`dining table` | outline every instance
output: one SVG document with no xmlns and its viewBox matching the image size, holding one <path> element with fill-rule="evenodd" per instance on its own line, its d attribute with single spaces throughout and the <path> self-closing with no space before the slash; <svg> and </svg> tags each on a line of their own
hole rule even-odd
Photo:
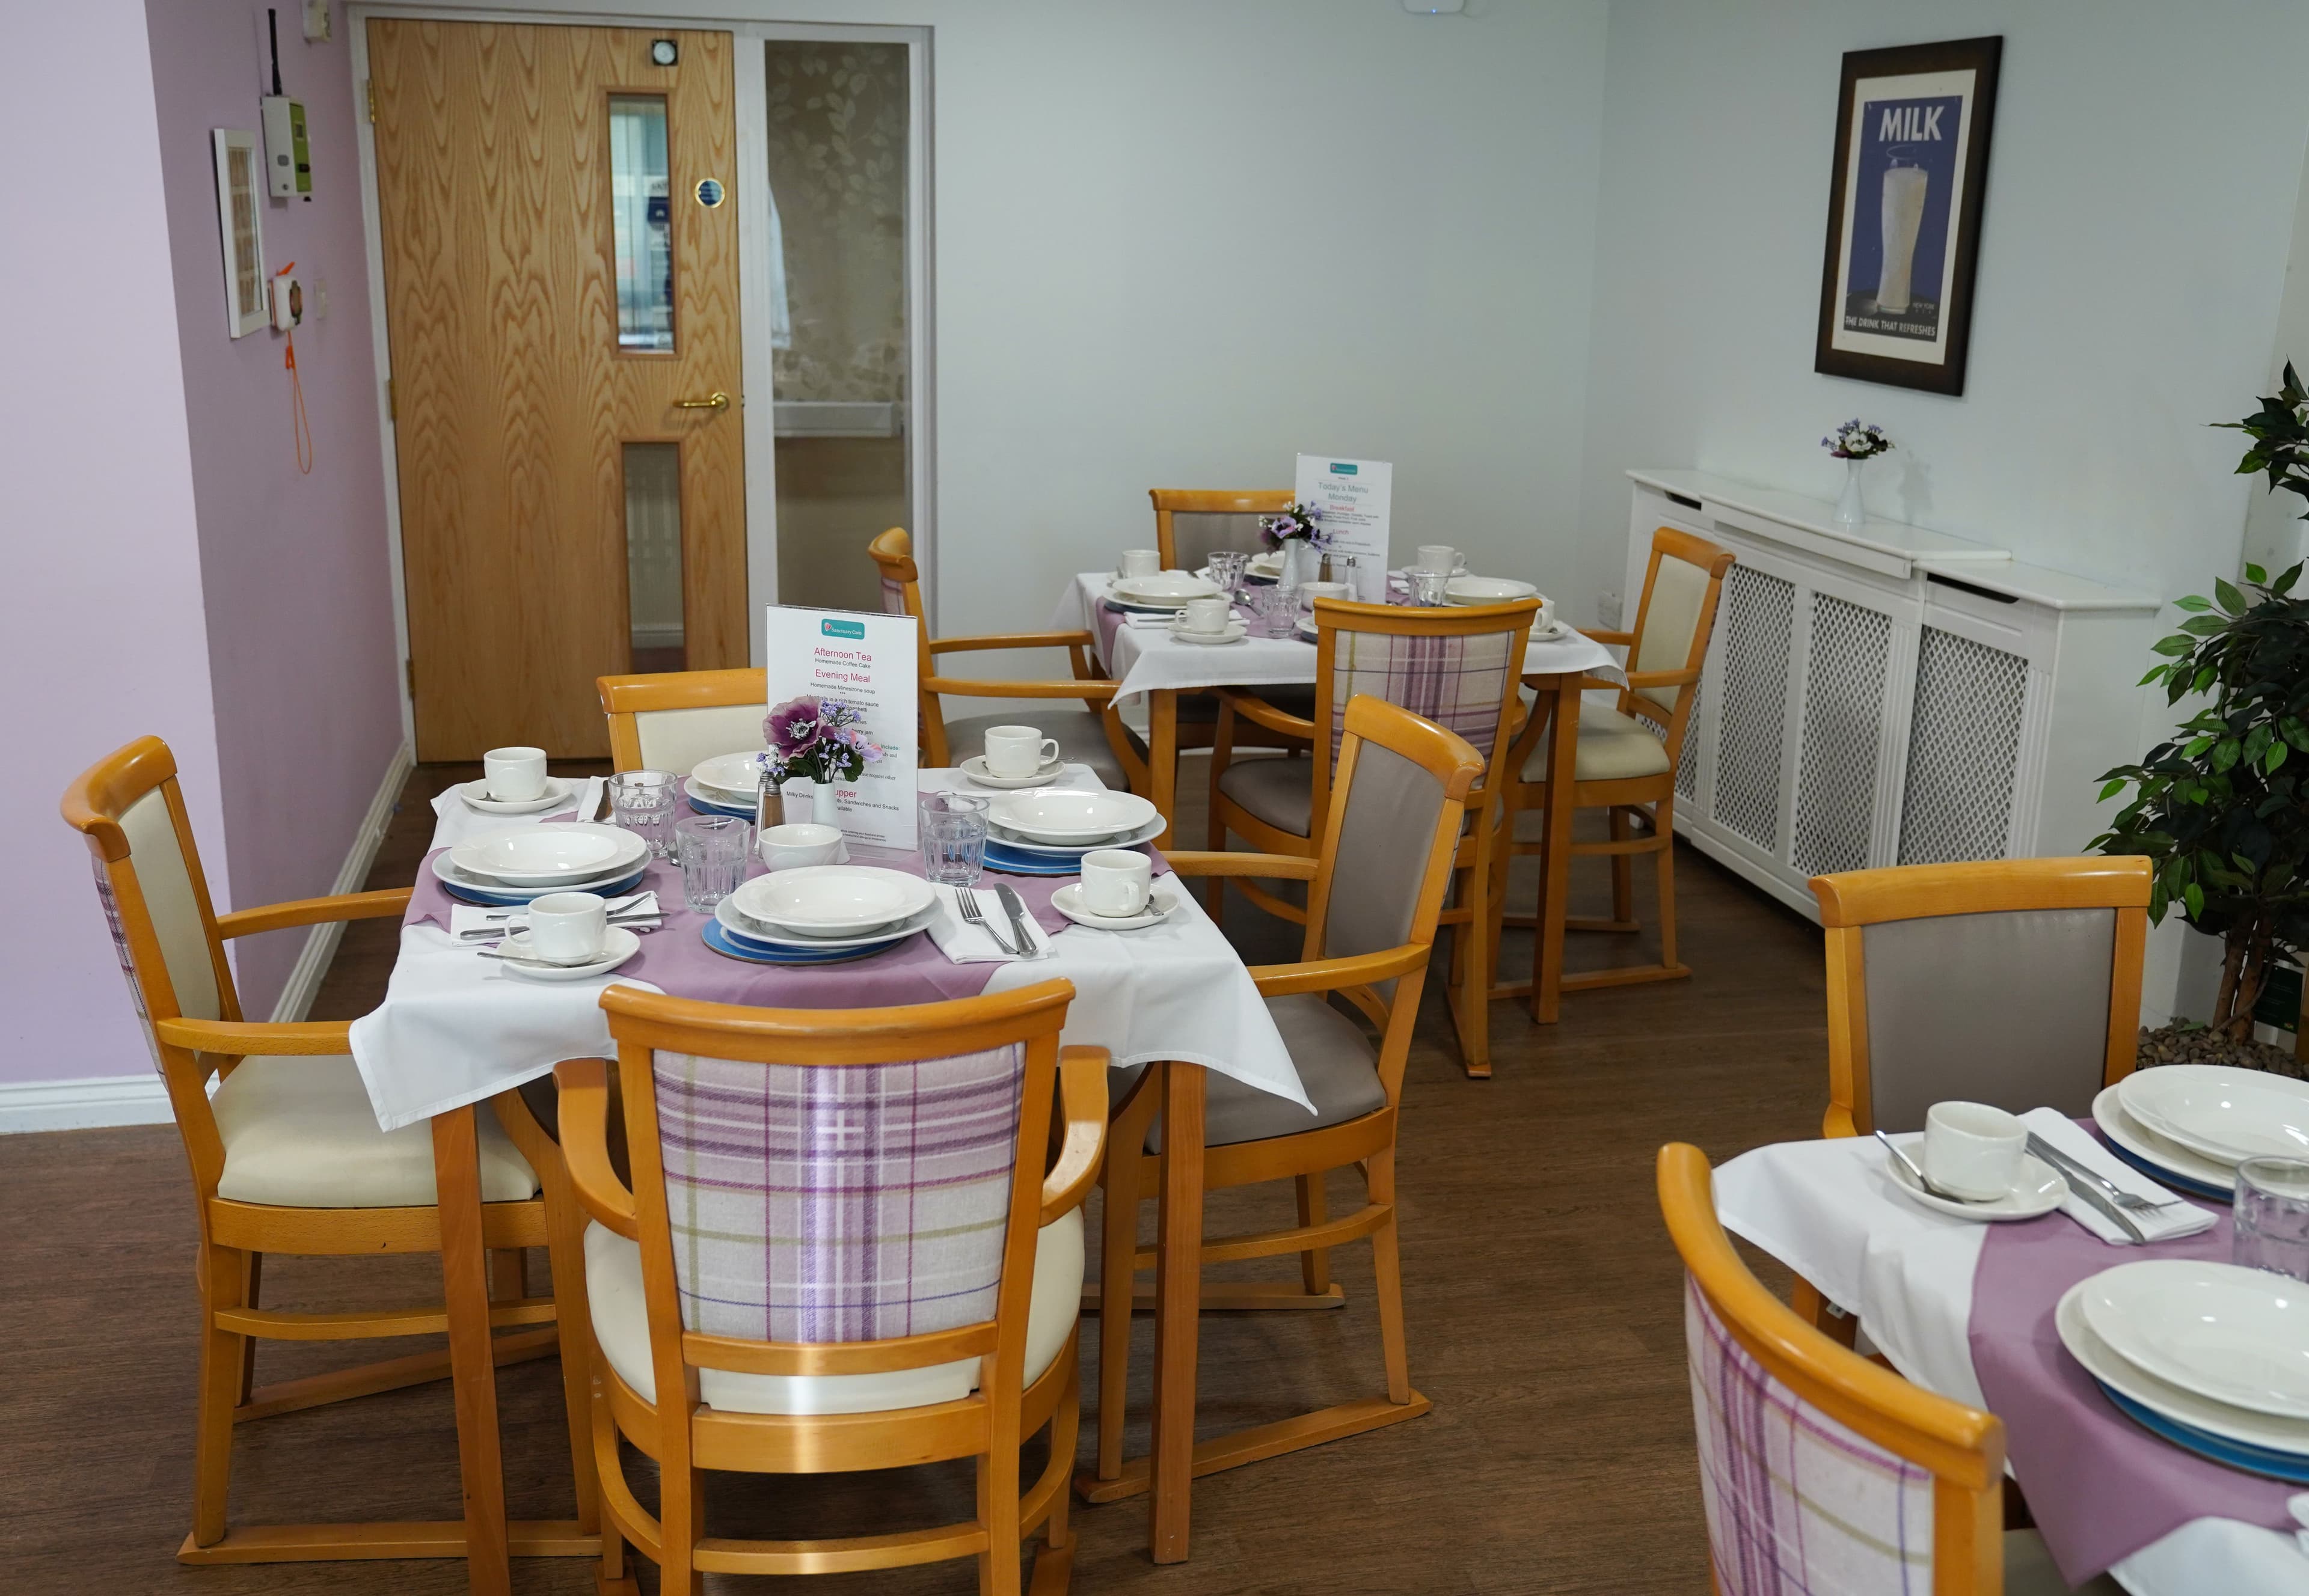
<svg viewBox="0 0 2309 1596">
<path fill-rule="evenodd" d="M 634 891 L 654 891 L 663 920 L 616 971 L 575 982 L 532 980 L 450 934 L 454 902 L 431 869 L 439 851 L 509 823 L 470 810 L 453 790 L 435 801 L 436 832 L 405 917 L 384 1002 L 351 1025 L 350 1048 L 381 1128 L 431 1124 L 464 1520 L 463 1540 L 419 1555 L 464 1555 L 476 1596 L 506 1596 L 513 1556 L 596 1556 L 599 1537 L 582 1521 L 507 1521 L 504 1489 L 475 1115 L 492 1098 L 547 1074 L 562 1059 L 614 1056 L 599 993 L 617 982 L 689 997 L 769 1006 L 842 1008 L 926 1002 L 1006 990 L 1062 976 L 1077 987 L 1060 1042 L 1105 1048 L 1113 1068 L 1154 1065 L 1166 1122 L 1157 1200 L 1155 1402 L 1149 1466 L 1149 1546 L 1155 1561 L 1174 1563 L 1188 1557 L 1203 1220 L 1203 1112 L 1211 1070 L 1313 1110 L 1285 1046 L 1241 959 L 1189 893 L 1171 889 L 1174 909 L 1160 925 L 1123 932 L 1076 926 L 1051 905 L 1051 892 L 1071 877 L 1001 876 L 1017 890 L 1049 943 L 1039 959 L 954 963 L 924 935 L 857 961 L 809 966 L 754 965 L 712 951 L 701 934 L 713 917 L 687 907 L 679 867 L 653 858 Z M 847 844 L 851 862 L 924 874 L 919 852 Z M 980 790 L 961 771 L 922 770 L 921 791 Z M 1093 790 L 1101 785 L 1086 767 L 1068 765 L 1062 781 Z"/>
<path fill-rule="evenodd" d="M 2070 1214 L 2079 1198 L 2033 1219 L 1989 1224 L 1932 1211 L 1911 1198 L 1875 1139 L 1849 1137 L 1769 1144 L 1734 1156 L 1714 1171 L 1714 1201 L 1725 1227 L 1792 1269 L 1856 1324 L 1862 1342 L 1915 1385 L 1994 1414 L 2005 1424 L 2007 1466 L 2060 1573 L 2073 1586 L 2106 1572 L 2133 1596 L 2309 1596 L 2299 1486 L 2244 1471 L 2185 1451 L 2133 1421 L 2066 1349 L 2054 1319 L 2064 1293 L 2106 1269 L 2144 1259 L 2228 1260 L 2232 1221 L 2227 1203 L 2184 1194 L 2167 1211 L 2201 1227 L 2185 1235 L 2153 1231 L 2147 1243 L 2115 1245 Z M 2108 1142 L 2095 1125 L 2040 1109 L 2023 1117 L 2070 1157 L 2094 1159 Z M 2100 1167 L 2122 1176 L 2125 1166 L 2107 1154 Z"/>
<path fill-rule="evenodd" d="M 1116 684 L 1115 708 L 1143 700 L 1147 721 L 1144 762 L 1126 755 L 1126 772 L 1134 788 L 1153 802 L 1167 824 L 1156 844 L 1171 843 L 1177 799 L 1179 698 L 1223 687 L 1249 689 L 1315 684 L 1318 671 L 1316 647 L 1306 636 L 1261 636 L 1255 626 L 1241 640 L 1219 644 L 1188 641 L 1172 634 L 1164 616 L 1126 611 L 1112 596 L 1113 572 L 1082 572 L 1073 577 L 1058 599 L 1050 630 L 1090 632 L 1097 668 Z M 1522 684 L 1532 694 L 1527 712 L 1546 718 L 1540 747 L 1548 774 L 1543 809 L 1537 912 L 1537 976 L 1531 996 L 1533 1017 L 1541 1023 L 1559 1020 L 1570 876 L 1579 694 L 1596 683 L 1625 683 L 1624 665 L 1606 646 L 1564 622 L 1552 634 L 1530 639 L 1522 665 Z"/>
</svg>

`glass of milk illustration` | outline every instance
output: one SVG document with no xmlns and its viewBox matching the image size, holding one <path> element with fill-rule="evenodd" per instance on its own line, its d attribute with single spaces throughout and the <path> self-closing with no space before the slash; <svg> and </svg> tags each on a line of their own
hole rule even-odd
<svg viewBox="0 0 2309 1596">
<path fill-rule="evenodd" d="M 1883 175 L 1881 198 L 1881 263 L 1876 301 L 1879 310 L 1894 314 L 1906 313 L 1910 308 L 1913 258 L 1925 203 L 1930 174 L 1923 168 L 1898 165 L 1897 160 Z"/>
</svg>

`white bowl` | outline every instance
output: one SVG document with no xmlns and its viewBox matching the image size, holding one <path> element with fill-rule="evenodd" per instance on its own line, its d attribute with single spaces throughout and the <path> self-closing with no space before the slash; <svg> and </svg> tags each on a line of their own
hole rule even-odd
<svg viewBox="0 0 2309 1596">
<path fill-rule="evenodd" d="M 2088 1324 L 2107 1346 L 2154 1375 L 2210 1399 L 2281 1417 L 2309 1419 L 2309 1287 L 2274 1273 L 2209 1261 L 2163 1259 L 2116 1266 L 2086 1281 L 2080 1304 Z"/>
<path fill-rule="evenodd" d="M 2202 1155 L 2232 1166 L 2251 1156 L 2309 1157 L 2309 1084 L 2262 1072 L 2208 1065 L 2166 1065 L 2134 1072 L 2118 1083 L 2119 1100 L 2126 1111 L 2150 1131 Z"/>
<path fill-rule="evenodd" d="M 928 881 L 898 871 L 863 866 L 822 865 L 783 870 L 748 881 L 731 895 L 739 912 L 749 918 L 783 929 L 828 937 L 860 936 L 906 919 L 937 900 Z"/>
<path fill-rule="evenodd" d="M 452 850 L 452 862 L 470 873 L 517 885 L 541 885 L 582 881 L 610 868 L 626 850 L 613 828 L 571 824 L 541 824 L 496 833 L 462 843 Z"/>
<path fill-rule="evenodd" d="M 1462 575 L 1454 577 L 1446 584 L 1445 592 L 1448 600 L 1459 605 L 1480 605 L 1500 603 L 1538 596 L 1539 591 L 1535 584 L 1510 579 Z"/>
<path fill-rule="evenodd" d="M 1157 815 L 1149 800 L 1129 793 L 1070 789 L 1040 789 L 1003 794 L 991 801 L 990 817 L 993 823 L 1035 841 L 1061 843 L 1094 841 L 1133 832 Z"/>
<path fill-rule="evenodd" d="M 722 755 L 699 762 L 689 773 L 702 787 L 749 798 L 757 792 L 760 774 L 758 763 L 762 750 Z"/>
</svg>

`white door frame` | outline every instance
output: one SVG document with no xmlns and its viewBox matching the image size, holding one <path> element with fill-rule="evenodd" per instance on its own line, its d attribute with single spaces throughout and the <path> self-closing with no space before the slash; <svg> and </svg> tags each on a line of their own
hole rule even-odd
<svg viewBox="0 0 2309 1596">
<path fill-rule="evenodd" d="M 672 27 L 729 31 L 739 44 L 734 64 L 737 156 L 735 191 L 739 207 L 740 359 L 752 402 L 742 410 L 748 605 L 753 615 L 777 602 L 777 543 L 771 324 L 766 274 L 746 269 L 767 254 L 768 180 L 765 43 L 774 39 L 902 42 L 909 47 L 907 248 L 909 335 L 908 449 L 913 538 L 928 606 L 935 621 L 937 582 L 932 175 L 931 27 L 765 22 L 711 8 L 740 0 L 704 0 L 704 9 L 644 14 L 638 10 L 590 12 L 501 0 L 496 4 L 411 4 L 356 2 L 346 12 L 350 62 L 360 105 L 369 76 L 365 22 L 374 17 L 590 26 Z M 398 685 L 404 738 L 415 746 L 407 603 L 398 479 L 374 125 L 357 113 L 356 129 L 385 495 L 396 648 L 405 665 Z M 749 658 L 760 664 L 765 638 L 748 622 Z"/>
</svg>

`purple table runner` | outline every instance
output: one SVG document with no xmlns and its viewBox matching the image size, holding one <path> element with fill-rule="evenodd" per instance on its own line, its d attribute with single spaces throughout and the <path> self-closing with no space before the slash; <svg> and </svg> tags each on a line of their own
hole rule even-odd
<svg viewBox="0 0 2309 1596">
<path fill-rule="evenodd" d="M 2057 1212 L 2031 1221 L 1990 1225 L 1976 1268 L 1967 1341 L 1986 1406 L 2005 1423 L 2008 1454 L 2042 1534 L 2065 1581 L 2078 1585 L 2199 1517 L 2226 1517 L 2289 1533 L 2296 1527 L 2284 1504 L 2302 1488 L 2235 1470 L 2193 1454 L 2147 1431 L 2120 1412 L 2062 1344 L 2054 1321 L 2057 1302 L 2076 1282 L 2122 1264 L 2151 1257 L 2229 1261 L 2232 1222 L 2225 1205 L 2202 1203 L 2218 1217 L 2211 1230 L 2146 1247 L 2114 1248 Z"/>
</svg>

